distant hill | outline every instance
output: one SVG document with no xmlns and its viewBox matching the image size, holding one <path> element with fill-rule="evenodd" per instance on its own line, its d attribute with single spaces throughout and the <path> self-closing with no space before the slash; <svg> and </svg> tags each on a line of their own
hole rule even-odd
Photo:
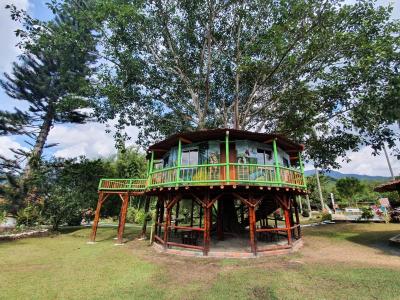
<svg viewBox="0 0 400 300">
<path fill-rule="evenodd" d="M 390 177 L 378 176 L 363 175 L 357 174 L 344 174 L 340 172 L 336 171 L 331 171 L 328 173 L 323 174 L 330 177 L 331 177 L 335 179 L 338 179 L 346 177 L 352 177 L 356 178 L 360 180 L 377 181 L 386 181 L 390 180 Z M 305 173 L 306 176 L 311 176 L 315 174 L 315 171 L 313 170 L 306 170 Z"/>
</svg>

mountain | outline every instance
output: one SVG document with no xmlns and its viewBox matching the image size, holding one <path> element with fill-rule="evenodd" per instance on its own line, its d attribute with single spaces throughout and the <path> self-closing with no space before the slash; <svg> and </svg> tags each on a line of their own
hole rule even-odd
<svg viewBox="0 0 400 300">
<path fill-rule="evenodd" d="M 363 175 L 357 174 L 346 174 L 336 171 L 332 171 L 334 170 L 331 171 L 324 174 L 325 175 L 331 177 L 335 179 L 338 179 L 346 177 L 352 177 L 356 178 L 360 180 L 377 181 L 386 181 L 390 180 L 390 177 L 378 176 Z M 305 175 L 307 176 L 311 176 L 315 174 L 315 171 L 313 170 L 305 170 Z"/>
</svg>

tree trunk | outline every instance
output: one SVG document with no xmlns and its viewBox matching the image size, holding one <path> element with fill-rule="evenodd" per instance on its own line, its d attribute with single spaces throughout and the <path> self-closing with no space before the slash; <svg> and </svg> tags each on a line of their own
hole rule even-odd
<svg viewBox="0 0 400 300">
<path fill-rule="evenodd" d="M 25 180 L 29 178 L 37 160 L 41 158 L 45 144 L 47 140 L 53 121 L 54 114 L 51 108 L 46 113 L 43 119 L 42 125 L 40 127 L 40 131 L 38 135 L 33 149 L 26 165 L 23 172 L 22 178 Z"/>
<path fill-rule="evenodd" d="M 36 139 L 34 147 L 31 152 L 26 165 L 23 171 L 20 184 L 22 191 L 25 191 L 27 182 L 31 176 L 34 169 L 37 168 L 38 160 L 42 157 L 44 147 L 48 137 L 51 127 L 53 123 L 54 114 L 53 109 L 49 108 L 45 115 L 43 119 L 42 125 L 40 127 L 40 131 Z M 35 187 L 30 187 L 26 192 L 25 198 L 27 202 L 34 202 L 36 198 L 37 194 Z"/>
</svg>

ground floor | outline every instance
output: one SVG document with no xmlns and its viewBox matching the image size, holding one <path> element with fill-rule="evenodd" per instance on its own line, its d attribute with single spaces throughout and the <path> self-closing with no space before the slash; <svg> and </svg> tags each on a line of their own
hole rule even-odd
<svg viewBox="0 0 400 300">
<path fill-rule="evenodd" d="M 289 255 L 262 257 L 255 259 L 210 259 L 173 256 L 155 251 L 146 241 L 134 239 L 141 233 L 141 227 L 127 226 L 124 239 L 130 240 L 122 246 L 114 246 L 117 228 L 98 228 L 97 243 L 93 245 L 86 244 L 90 229 L 69 229 L 51 237 L 27 239 L 0 243 L 0 299 L 218 299 L 398 299 L 400 292 L 400 249 L 389 246 L 388 239 L 400 232 L 400 224 L 337 224 L 304 228 L 303 233 L 304 247 L 299 251 Z"/>
</svg>

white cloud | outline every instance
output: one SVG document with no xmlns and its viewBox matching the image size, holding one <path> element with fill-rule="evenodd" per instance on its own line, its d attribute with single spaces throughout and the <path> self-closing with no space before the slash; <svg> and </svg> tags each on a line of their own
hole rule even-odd
<svg viewBox="0 0 400 300">
<path fill-rule="evenodd" d="M 6 72 L 10 72 L 12 63 L 20 53 L 20 50 L 15 46 L 19 40 L 15 35 L 15 30 L 19 27 L 17 22 L 13 21 L 10 17 L 9 10 L 4 8 L 8 4 L 13 4 L 19 9 L 28 10 L 30 5 L 28 0 L 0 0 L 0 39 L 1 43 L 0 52 L 0 69 L 1 73 Z"/>
<path fill-rule="evenodd" d="M 385 176 L 389 177 L 390 173 L 386 159 L 384 153 L 382 153 L 378 156 L 373 156 L 371 147 L 364 147 L 358 152 L 348 153 L 348 157 L 351 159 L 351 163 L 342 163 L 338 160 L 339 163 L 341 163 L 342 167 L 339 171 L 347 174 L 351 173 L 353 174 L 372 175 Z M 393 171 L 395 175 L 399 175 L 400 171 L 400 161 L 396 159 L 396 157 L 390 155 L 390 159 L 392 166 Z"/>
<path fill-rule="evenodd" d="M 48 139 L 48 143 L 60 143 L 55 148 L 54 156 L 59 157 L 70 158 L 82 155 L 84 155 L 89 158 L 102 157 L 106 157 L 116 153 L 115 144 L 113 137 L 113 133 L 105 133 L 106 125 L 98 123 L 86 123 L 88 124 L 70 125 L 56 125 L 51 131 Z M 134 144 L 137 138 L 138 131 L 137 128 L 131 127 L 126 130 L 131 139 L 127 144 L 127 146 Z"/>
<path fill-rule="evenodd" d="M 10 150 L 10 148 L 15 149 L 22 149 L 26 151 L 29 149 L 23 146 L 12 137 L 6 136 L 1 136 L 0 139 L 0 155 L 5 157 L 8 158 L 12 158 L 14 157 L 14 153 Z"/>
</svg>

